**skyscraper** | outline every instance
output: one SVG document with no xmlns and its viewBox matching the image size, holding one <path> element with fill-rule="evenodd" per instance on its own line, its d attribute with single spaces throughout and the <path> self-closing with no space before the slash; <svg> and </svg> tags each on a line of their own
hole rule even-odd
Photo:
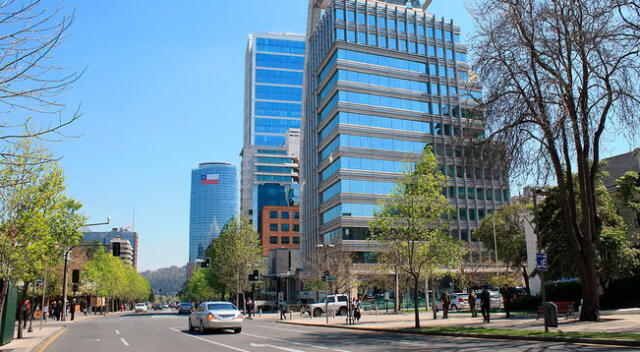
<svg viewBox="0 0 640 352">
<path fill-rule="evenodd" d="M 397 1 L 355 0 L 310 0 L 305 78 L 305 108 L 302 126 L 301 179 L 301 219 L 303 256 L 309 261 L 314 257 L 317 244 L 331 244 L 350 252 L 354 263 L 372 263 L 376 256 L 369 241 L 368 222 L 373 219 L 378 200 L 392 191 L 405 162 L 417 161 L 427 143 L 432 146 L 441 171 L 448 177 L 449 184 L 445 193 L 457 210 L 451 221 L 451 235 L 474 244 L 477 250 L 469 260 L 479 261 L 480 245 L 473 241 L 471 234 L 487 214 L 509 202 L 509 189 L 504 162 L 504 152 L 498 147 L 479 143 L 484 137 L 485 124 L 482 115 L 473 110 L 481 96 L 481 86 L 473 80 L 467 63 L 466 48 L 460 41 L 460 28 L 425 12 L 418 2 Z"/>
<path fill-rule="evenodd" d="M 249 34 L 245 63 L 245 108 L 243 149 L 241 153 L 242 160 L 241 199 L 241 213 L 254 221 L 255 226 L 259 230 L 260 209 L 265 205 L 293 205 L 291 198 L 279 198 L 273 197 L 258 199 L 258 195 L 265 195 L 269 192 L 286 195 L 294 192 L 297 199 L 298 187 L 299 128 L 302 109 L 302 90 L 305 48 L 305 36 L 287 33 Z M 275 192 L 274 187 L 281 189 Z"/>
<path fill-rule="evenodd" d="M 198 168 L 192 170 L 191 181 L 190 220 L 189 255 L 189 263 L 193 263 L 197 259 L 202 258 L 212 239 L 217 238 L 225 225 L 230 219 L 238 214 L 238 184 L 236 167 L 226 162 L 209 162 L 200 164 Z"/>
</svg>

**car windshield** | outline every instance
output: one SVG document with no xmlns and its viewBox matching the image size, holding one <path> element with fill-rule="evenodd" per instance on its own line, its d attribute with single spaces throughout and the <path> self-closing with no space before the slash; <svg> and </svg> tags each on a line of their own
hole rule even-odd
<svg viewBox="0 0 640 352">
<path fill-rule="evenodd" d="M 210 311 L 223 310 L 236 310 L 236 308 L 233 304 L 227 303 L 216 303 L 212 304 L 208 304 L 206 308 Z"/>
<path fill-rule="evenodd" d="M 141 307 L 146 305 L 142 303 L 138 303 L 140 304 L 137 304 L 137 306 Z"/>
<path fill-rule="evenodd" d="M 193 306 L 189 303 L 181 303 L 180 306 L 184 308 L 189 308 Z"/>
</svg>

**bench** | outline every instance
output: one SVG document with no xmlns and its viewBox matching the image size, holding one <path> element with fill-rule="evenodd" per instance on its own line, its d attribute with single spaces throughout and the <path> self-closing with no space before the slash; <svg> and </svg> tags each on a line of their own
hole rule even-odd
<svg viewBox="0 0 640 352">
<path fill-rule="evenodd" d="M 575 318 L 575 306 L 574 302 L 571 302 L 561 301 L 559 302 L 551 302 L 554 303 L 557 307 L 559 316 L 563 314 L 566 316 L 566 319 L 573 318 Z M 537 312 L 537 319 L 538 319 L 545 314 L 544 313 L 542 305 L 538 307 Z"/>
</svg>

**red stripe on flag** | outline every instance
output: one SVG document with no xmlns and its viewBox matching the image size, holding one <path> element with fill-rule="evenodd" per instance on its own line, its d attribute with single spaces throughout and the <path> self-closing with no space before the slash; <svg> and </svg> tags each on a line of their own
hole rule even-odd
<svg viewBox="0 0 640 352">
<path fill-rule="evenodd" d="M 213 179 L 215 180 L 201 180 L 201 185 L 215 184 L 219 184 L 219 183 L 218 179 Z"/>
</svg>

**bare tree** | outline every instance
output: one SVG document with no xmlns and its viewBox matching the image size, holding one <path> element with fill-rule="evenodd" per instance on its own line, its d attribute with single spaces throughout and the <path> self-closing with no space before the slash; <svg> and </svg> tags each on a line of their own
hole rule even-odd
<svg viewBox="0 0 640 352">
<path fill-rule="evenodd" d="M 80 77 L 82 72 L 72 71 L 54 62 L 54 52 L 61 44 L 69 28 L 74 21 L 74 14 L 65 14 L 62 7 L 52 9 L 38 0 L 23 1 L 13 0 L 0 1 L 0 142 L 0 155 L 4 157 L 0 162 L 6 163 L 11 162 L 11 155 L 8 149 L 8 145 L 24 139 L 45 138 L 49 135 L 61 133 L 61 129 L 78 119 L 81 115 L 78 108 L 68 117 L 62 117 L 65 107 L 57 98 Z M 44 163 L 49 160 L 39 160 Z"/>
<path fill-rule="evenodd" d="M 608 0 L 475 0 L 471 7 L 479 31 L 471 48 L 477 59 L 473 66 L 485 88 L 484 103 L 478 107 L 484 114 L 493 139 L 505 144 L 511 155 L 511 172 L 515 175 L 549 172 L 555 179 L 561 195 L 563 220 L 567 230 L 566 237 L 571 256 L 577 267 L 582 283 L 583 306 L 580 320 L 599 320 L 597 255 L 602 223 L 596 211 L 595 180 L 599 170 L 601 146 L 606 127 L 617 127 L 621 133 L 637 131 L 640 120 L 638 86 L 639 70 L 637 30 L 621 14 L 631 14 L 636 1 L 624 3 Z M 577 179 L 570 176 L 576 171 Z"/>
</svg>

